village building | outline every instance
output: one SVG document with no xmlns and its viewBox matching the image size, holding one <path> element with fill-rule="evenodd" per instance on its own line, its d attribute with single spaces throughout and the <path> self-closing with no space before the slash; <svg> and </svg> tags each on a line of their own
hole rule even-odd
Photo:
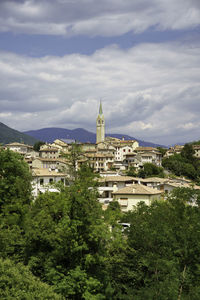
<svg viewBox="0 0 200 300">
<path fill-rule="evenodd" d="M 15 152 L 17 152 L 24 155 L 32 152 L 33 150 L 33 146 L 27 145 L 22 143 L 14 142 L 13 143 L 7 144 L 5 146 L 6 149 L 9 149 Z"/>
<path fill-rule="evenodd" d="M 35 158 L 32 162 L 32 168 L 44 169 L 57 170 L 61 171 L 62 172 L 68 172 L 68 163 L 64 160 L 60 158 L 55 159 L 53 158 L 45 158 L 37 157 L 39 158 Z"/>
<path fill-rule="evenodd" d="M 37 197 L 38 195 L 47 191 L 52 192 L 59 192 L 58 189 L 53 186 L 53 184 L 60 182 L 61 182 L 65 185 L 66 184 L 67 176 L 65 173 L 58 172 L 58 170 L 54 170 L 54 171 L 47 169 L 32 169 L 32 178 L 33 176 L 32 185 L 33 189 L 32 193 L 34 197 Z"/>
<path fill-rule="evenodd" d="M 117 190 L 122 188 L 128 185 L 133 184 L 133 177 L 127 176 L 122 176 L 114 174 L 113 175 L 107 176 L 102 177 L 98 180 L 100 185 L 98 188 L 99 194 L 99 200 L 100 202 L 105 204 L 111 202 L 113 199 L 113 197 L 112 193 Z"/>
<path fill-rule="evenodd" d="M 166 152 L 164 156 L 164 157 L 168 157 L 175 154 L 180 154 L 184 146 L 180 145 L 176 145 L 174 146 L 169 148 Z"/>
<path fill-rule="evenodd" d="M 49 146 L 53 148 L 57 148 L 60 154 L 61 153 L 68 153 L 69 151 L 69 145 L 74 142 L 76 141 L 72 139 L 57 139 Z M 43 149 L 41 146 L 41 150 Z"/>
<path fill-rule="evenodd" d="M 162 192 L 156 189 L 142 185 L 143 184 L 133 184 L 129 186 L 128 186 L 113 192 L 113 201 L 118 201 L 123 212 L 127 212 L 133 210 L 136 205 L 141 201 L 145 203 L 146 205 L 150 205 L 153 201 L 162 199 L 161 198 Z"/>
<path fill-rule="evenodd" d="M 196 158 L 200 158 L 200 145 L 193 145 L 193 148 L 195 152 L 194 155 Z"/>
<path fill-rule="evenodd" d="M 42 158 L 50 158 L 55 159 L 59 157 L 59 150 L 56 148 L 51 147 L 47 146 L 45 147 L 40 148 L 39 152 L 39 156 Z"/>
<path fill-rule="evenodd" d="M 161 166 L 162 159 L 162 155 L 158 149 L 151 147 L 137 147 L 134 151 L 140 155 L 142 164 L 147 163 L 152 163 L 158 166 Z"/>
</svg>

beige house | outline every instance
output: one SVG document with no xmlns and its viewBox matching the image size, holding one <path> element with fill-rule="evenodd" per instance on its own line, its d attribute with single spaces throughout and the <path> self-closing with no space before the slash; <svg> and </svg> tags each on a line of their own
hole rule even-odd
<svg viewBox="0 0 200 300">
<path fill-rule="evenodd" d="M 102 203 L 108 203 L 112 201 L 113 199 L 113 192 L 123 188 L 128 185 L 134 184 L 133 183 L 134 178 L 129 176 L 109 175 L 111 176 L 105 176 L 100 178 L 99 181 L 100 186 L 98 187 L 99 195 L 99 201 Z"/>
<path fill-rule="evenodd" d="M 46 169 L 57 170 L 61 171 L 62 169 L 62 172 L 66 173 L 68 169 L 68 163 L 66 161 L 59 158 L 58 159 L 50 158 L 45 158 L 37 157 L 39 158 L 35 158 L 32 162 L 32 168 Z"/>
<path fill-rule="evenodd" d="M 56 139 L 51 145 L 52 148 L 56 148 L 60 151 L 58 152 L 62 152 L 64 153 L 68 152 L 69 146 L 64 140 L 60 139 Z"/>
<path fill-rule="evenodd" d="M 81 149 L 83 152 L 92 151 L 96 151 L 96 144 L 92 143 L 85 143 L 81 144 Z"/>
<path fill-rule="evenodd" d="M 59 152 L 58 148 L 49 147 L 45 147 L 39 150 L 39 156 L 42 158 L 51 158 L 51 159 L 53 158 L 54 159 L 59 157 Z"/>
<path fill-rule="evenodd" d="M 168 157 L 175 154 L 180 154 L 184 146 L 180 145 L 176 145 L 174 146 L 169 148 L 165 154 L 165 157 Z"/>
<path fill-rule="evenodd" d="M 200 158 L 200 145 L 193 145 L 193 149 L 195 150 L 195 154 L 194 155 L 195 157 Z"/>
<path fill-rule="evenodd" d="M 86 152 L 85 157 L 91 168 L 95 169 L 93 170 L 99 172 L 109 170 L 111 167 L 114 161 L 114 155 L 110 153 L 103 153 L 105 154 L 99 153 L 87 153 Z"/>
<path fill-rule="evenodd" d="M 150 205 L 154 200 L 159 200 L 161 197 L 162 192 L 156 189 L 142 185 L 143 184 L 132 184 L 134 185 L 127 186 L 117 191 L 113 192 L 113 200 L 117 200 L 120 205 L 123 212 L 127 212 L 134 209 L 134 208 L 140 201 L 145 202 L 146 205 Z"/>
</svg>

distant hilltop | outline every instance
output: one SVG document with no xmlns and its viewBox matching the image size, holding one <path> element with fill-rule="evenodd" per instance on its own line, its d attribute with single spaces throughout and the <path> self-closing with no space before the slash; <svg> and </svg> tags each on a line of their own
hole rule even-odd
<svg viewBox="0 0 200 300">
<path fill-rule="evenodd" d="M 51 143 L 56 139 L 73 139 L 80 142 L 85 143 L 96 143 L 96 134 L 92 132 L 86 130 L 82 128 L 79 128 L 71 130 L 62 128 L 57 128 L 51 127 L 53 128 L 42 128 L 44 129 L 25 131 L 24 133 L 33 137 L 38 140 L 45 141 L 43 142 Z M 106 136 L 116 137 L 116 138 L 128 140 L 136 140 L 138 141 L 140 146 L 157 147 L 167 147 L 162 145 L 161 145 L 150 142 L 142 141 L 128 135 L 122 134 L 106 134 Z"/>
<path fill-rule="evenodd" d="M 45 128 L 37 130 L 33 130 L 22 132 L 20 132 L 0 122 L 0 143 L 5 144 L 15 142 L 24 143 L 29 145 L 33 145 L 39 140 L 44 142 L 51 143 L 57 139 L 72 139 L 84 143 L 96 143 L 96 134 L 88 131 L 82 128 L 79 128 L 71 130 L 62 128 Z M 167 147 L 162 145 L 161 145 L 150 142 L 143 141 L 135 138 L 128 135 L 122 134 L 106 134 L 106 136 L 116 137 L 116 138 L 128 140 L 137 140 L 140 146 L 151 147 Z"/>
<path fill-rule="evenodd" d="M 37 141 L 37 139 L 32 136 L 30 136 L 24 133 L 22 133 L 16 130 L 11 128 L 4 124 L 0 122 L 0 143 L 2 144 L 6 144 L 14 142 L 24 143 L 30 145 L 34 145 Z"/>
</svg>

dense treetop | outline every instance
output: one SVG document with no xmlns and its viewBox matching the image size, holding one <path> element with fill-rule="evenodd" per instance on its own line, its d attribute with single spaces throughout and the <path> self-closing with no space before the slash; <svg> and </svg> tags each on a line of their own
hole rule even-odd
<svg viewBox="0 0 200 300">
<path fill-rule="evenodd" d="M 32 202 L 30 183 L 31 177 L 27 166 L 20 156 L 12 152 L 1 150 L 0 155 L 0 289 L 0 298 L 5 299 L 81 299 L 90 300 L 111 299 L 118 300 L 135 299 L 139 300 L 168 299 L 195 300 L 199 299 L 200 289 L 200 257 L 199 253 L 200 245 L 200 197 L 199 192 L 192 189 L 181 188 L 175 189 L 166 201 L 155 201 L 148 207 L 142 202 L 131 212 L 122 214 L 118 202 L 112 202 L 105 212 L 98 201 L 97 183 L 91 170 L 86 165 L 78 172 L 70 186 L 65 187 L 60 185 L 60 192 L 43 194 Z M 127 230 L 122 230 L 121 222 L 131 223 Z M 186 149 L 185 154 L 180 156 L 185 160 L 190 158 Z"/>
</svg>

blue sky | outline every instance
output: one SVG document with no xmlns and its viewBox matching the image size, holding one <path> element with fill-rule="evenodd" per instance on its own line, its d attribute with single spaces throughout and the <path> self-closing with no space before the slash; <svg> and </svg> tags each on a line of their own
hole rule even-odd
<svg viewBox="0 0 200 300">
<path fill-rule="evenodd" d="M 200 122 L 199 118 L 200 106 L 200 0 L 194 0 L 81 0 L 5 0 L 1 0 L 0 5 L 0 121 L 18 130 L 22 131 L 47 127 L 61 127 L 71 129 L 81 127 L 94 132 L 99 100 L 102 100 L 107 132 L 128 134 L 136 138 L 142 139 L 167 145 L 174 143 L 191 141 L 200 139 L 199 132 Z"/>
</svg>

